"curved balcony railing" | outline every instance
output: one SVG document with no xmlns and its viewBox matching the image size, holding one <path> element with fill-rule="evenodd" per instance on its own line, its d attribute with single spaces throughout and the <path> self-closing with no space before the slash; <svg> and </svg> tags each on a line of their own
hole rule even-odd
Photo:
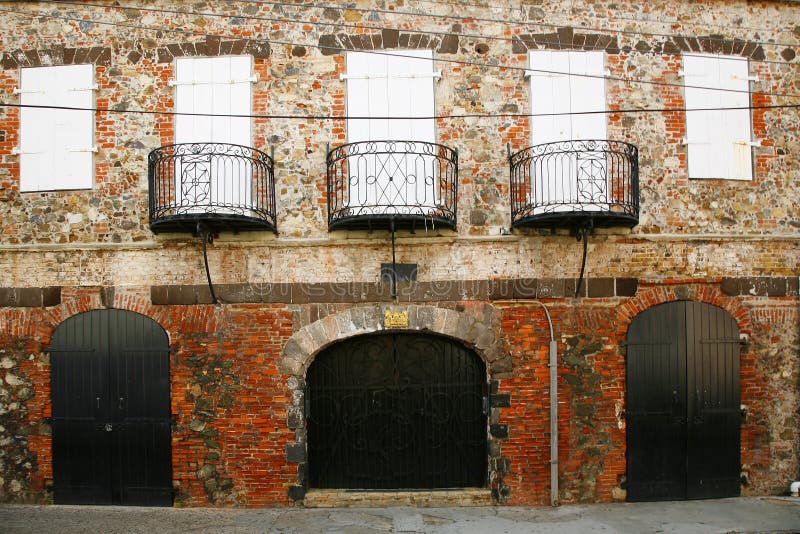
<svg viewBox="0 0 800 534">
<path fill-rule="evenodd" d="M 196 232 L 198 223 L 203 223 L 211 232 L 262 230 L 276 231 L 276 208 L 274 186 L 274 163 L 272 157 L 256 149 L 239 145 L 216 143 L 187 143 L 164 146 L 150 152 L 148 163 L 150 228 L 155 232 L 184 231 Z"/>
<path fill-rule="evenodd" d="M 550 143 L 529 147 L 510 156 L 511 214 L 513 226 L 546 227 L 572 227 L 581 226 L 590 220 L 594 227 L 624 226 L 633 227 L 639 222 L 638 148 L 629 143 L 606 140 L 576 140 Z"/>
<path fill-rule="evenodd" d="M 458 151 L 443 145 L 419 141 L 367 141 L 348 144 L 331 149 L 327 155 L 328 224 L 330 229 L 339 228 L 363 229 L 372 228 L 429 228 L 444 227 L 456 229 L 458 170 Z"/>
</svg>

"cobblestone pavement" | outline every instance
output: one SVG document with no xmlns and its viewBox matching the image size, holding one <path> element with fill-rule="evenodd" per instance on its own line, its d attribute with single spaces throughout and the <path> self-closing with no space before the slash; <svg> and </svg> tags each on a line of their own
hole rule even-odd
<svg viewBox="0 0 800 534">
<path fill-rule="evenodd" d="M 251 533 L 417 533 L 582 533 L 589 532 L 612 533 L 673 533 L 702 534 L 740 532 L 800 532 L 800 499 L 783 497 L 760 497 L 703 501 L 585 505 L 568 505 L 557 508 L 531 507 L 412 508 L 408 507 L 315 509 L 291 508 L 249 509 L 200 509 L 68 506 L 0 505 L 0 532 L 9 533 L 186 533 L 190 532 Z"/>
</svg>

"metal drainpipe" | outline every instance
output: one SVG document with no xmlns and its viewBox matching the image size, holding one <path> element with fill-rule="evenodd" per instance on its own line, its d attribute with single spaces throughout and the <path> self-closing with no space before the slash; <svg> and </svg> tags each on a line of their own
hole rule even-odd
<svg viewBox="0 0 800 534">
<path fill-rule="evenodd" d="M 557 382 L 558 378 L 557 371 L 557 342 L 554 337 L 553 323 L 547 306 L 541 302 L 537 301 L 532 301 L 543 308 L 548 322 L 550 334 L 549 351 L 549 370 L 550 392 L 550 466 L 551 506 L 558 506 L 558 495 L 559 491 L 558 476 L 558 391 Z"/>
</svg>

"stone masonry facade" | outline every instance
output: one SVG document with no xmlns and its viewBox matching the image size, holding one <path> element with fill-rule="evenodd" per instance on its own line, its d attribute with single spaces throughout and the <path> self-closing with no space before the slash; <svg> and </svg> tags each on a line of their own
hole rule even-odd
<svg viewBox="0 0 800 534">
<path fill-rule="evenodd" d="M 485 363 L 490 394 L 486 491 L 497 504 L 542 505 L 550 502 L 548 322 L 540 303 L 548 307 L 559 348 L 559 501 L 567 503 L 624 500 L 626 479 L 625 338 L 636 314 L 666 302 L 689 300 L 718 306 L 733 316 L 746 343 L 741 346 L 741 398 L 747 412 L 741 431 L 742 494 L 781 494 L 800 474 L 800 114 L 795 106 L 800 95 L 800 5 L 789 1 L 666 1 L 650 6 L 601 1 L 528 1 L 516 6 L 480 3 L 361 0 L 342 6 L 252 2 L 102 1 L 96 3 L 0 3 L 0 430 L 0 502 L 52 502 L 50 344 L 54 331 L 65 319 L 93 309 L 122 309 L 148 316 L 169 334 L 173 483 L 176 506 L 249 506 L 302 505 L 306 490 L 305 373 L 317 353 L 335 343 L 357 335 L 385 333 L 384 311 L 408 311 L 406 331 L 446 336 L 473 350 Z M 459 149 L 458 230 L 433 228 L 397 232 L 397 262 L 417 264 L 417 280 L 399 283 L 397 299 L 381 279 L 381 264 L 392 260 L 388 231 L 327 231 L 326 148 L 346 143 L 345 52 L 431 49 L 440 78 L 435 83 L 437 142 Z M 608 137 L 639 147 L 640 223 L 633 228 L 597 229 L 589 240 L 585 279 L 579 285 L 582 245 L 566 230 L 511 229 L 508 154 L 531 145 L 529 80 L 524 76 L 528 50 L 604 50 L 607 70 Z M 254 58 L 252 146 L 274 155 L 278 232 L 219 233 L 207 252 L 218 303 L 213 303 L 206 279 L 201 241 L 189 234 L 155 234 L 149 230 L 147 153 L 174 142 L 174 61 L 177 57 L 243 55 Z M 87 64 L 96 67 L 94 187 L 86 191 L 19 192 L 19 86 L 22 67 Z M 713 53 L 748 58 L 752 80 L 753 180 L 688 179 L 681 53 Z"/>
</svg>

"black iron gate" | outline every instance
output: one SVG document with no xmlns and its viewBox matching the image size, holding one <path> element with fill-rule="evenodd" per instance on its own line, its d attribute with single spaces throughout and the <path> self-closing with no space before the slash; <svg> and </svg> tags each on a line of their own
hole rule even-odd
<svg viewBox="0 0 800 534">
<path fill-rule="evenodd" d="M 446 338 L 412 334 L 387 334 L 357 337 L 334 345 L 317 356 L 307 373 L 306 409 L 308 425 L 309 486 L 313 488 L 381 489 L 425 489 L 485 486 L 487 474 L 487 379 L 485 365 L 475 353 Z"/>
<path fill-rule="evenodd" d="M 627 343 L 627 500 L 634 501 L 716 498 L 738 496 L 740 492 L 740 401 L 739 336 L 736 321 L 723 309 L 703 303 L 680 301 L 656 306 L 638 315 L 630 325 Z"/>
<path fill-rule="evenodd" d="M 58 504 L 108 504 L 170 506 L 172 501 L 169 369 L 169 343 L 165 331 L 150 318 L 123 310 L 96 310 L 74 316 L 62 322 L 53 334 L 51 345 L 51 370 L 54 501 Z"/>
</svg>

